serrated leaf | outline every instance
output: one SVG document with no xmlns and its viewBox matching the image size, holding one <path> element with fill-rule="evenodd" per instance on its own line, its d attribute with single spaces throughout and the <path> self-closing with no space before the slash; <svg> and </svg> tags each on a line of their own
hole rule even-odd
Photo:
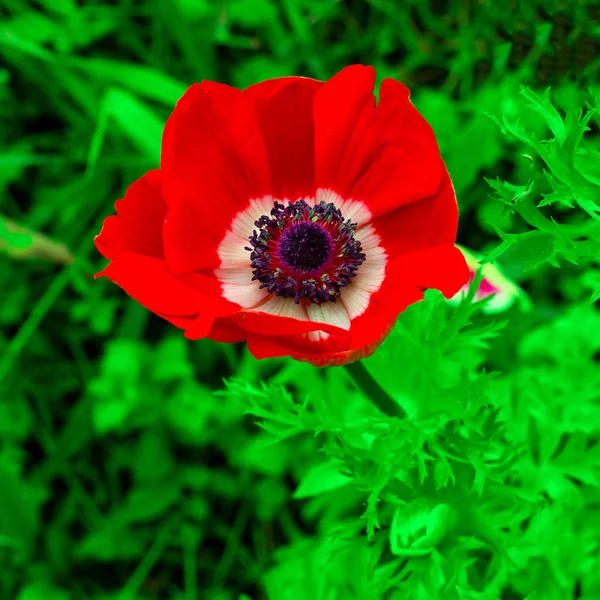
<svg viewBox="0 0 600 600">
<path fill-rule="evenodd" d="M 512 251 L 523 257 L 526 262 L 526 270 L 534 270 L 547 262 L 556 268 L 560 267 L 558 257 L 566 253 L 570 258 L 572 254 L 569 250 L 565 239 L 552 234 L 538 230 L 533 230 L 520 234 L 514 234 L 504 233 L 497 229 L 499 235 L 503 238 L 503 242 L 485 256 L 482 262 L 494 262 L 507 250 L 512 247 Z"/>
<path fill-rule="evenodd" d="M 473 590 L 468 590 L 459 586 L 456 586 L 456 589 L 459 595 L 459 600 L 500 600 L 500 598 L 493 594 L 482 592 L 477 592 Z"/>
<path fill-rule="evenodd" d="M 520 92 L 529 102 L 529 106 L 535 110 L 544 120 L 561 145 L 566 140 L 567 134 L 564 123 L 562 118 L 550 100 L 550 88 L 546 89 L 541 97 L 537 94 L 525 86 L 522 86 Z"/>
</svg>

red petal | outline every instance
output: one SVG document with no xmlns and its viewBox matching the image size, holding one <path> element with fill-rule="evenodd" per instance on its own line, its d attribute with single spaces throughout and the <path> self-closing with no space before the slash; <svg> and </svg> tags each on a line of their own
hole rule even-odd
<svg viewBox="0 0 600 600">
<path fill-rule="evenodd" d="M 256 334 L 248 335 L 248 349 L 255 358 L 260 359 L 288 356 L 300 361 L 307 362 L 317 367 L 332 366 L 341 366 L 367 357 L 371 355 L 392 330 L 395 318 L 383 332 L 381 336 L 373 342 L 358 349 L 351 350 L 331 351 L 326 348 L 321 349 L 314 346 L 309 349 L 298 348 L 293 344 L 289 344 L 287 339 L 271 338 Z"/>
<path fill-rule="evenodd" d="M 372 123 L 375 111 L 375 99 L 373 92 L 375 81 L 375 71 L 373 67 L 354 65 L 344 69 L 327 81 L 316 95 L 314 111 L 315 125 L 315 139 L 316 179 L 317 187 L 332 189 L 347 199 L 354 182 L 359 177 L 361 169 L 368 158 L 368 149 L 364 146 L 363 141 Z"/>
<path fill-rule="evenodd" d="M 251 354 L 257 359 L 274 358 L 276 357 L 293 356 L 293 351 L 279 338 L 275 338 L 255 333 L 250 333 L 247 338 L 247 347 Z"/>
<path fill-rule="evenodd" d="M 380 101 L 375 109 L 373 96 L 374 72 L 370 67 L 352 66 L 340 72 L 324 85 L 317 95 L 315 102 L 317 186 L 332 189 L 344 197 L 365 201 L 376 218 L 400 206 L 434 195 L 439 188 L 443 169 L 433 131 L 409 100 L 409 92 L 404 85 L 391 79 L 384 80 L 380 89 Z"/>
<path fill-rule="evenodd" d="M 185 330 L 192 324 L 196 317 L 194 316 L 182 316 L 164 315 L 160 314 L 159 316 L 175 326 L 181 329 Z"/>
<path fill-rule="evenodd" d="M 105 220 L 101 231 L 95 239 L 96 247 L 105 258 L 112 260 L 118 256 L 121 252 L 128 251 L 158 258 L 164 258 L 162 238 L 162 227 L 167 208 L 162 195 L 161 172 L 157 170 L 152 170 L 130 185 L 123 199 L 118 200 L 114 205 L 118 216 L 110 216 Z"/>
<path fill-rule="evenodd" d="M 121 287 L 131 296 L 148 309 L 161 316 L 185 316 L 206 314 L 213 318 L 237 309 L 238 308 L 220 297 L 200 292 L 169 272 L 165 261 L 128 252 L 123 252 L 101 272 L 96 277 L 106 276 Z M 212 286 L 212 282 L 206 286 L 208 290 Z"/>
<path fill-rule="evenodd" d="M 407 285 L 402 287 L 398 286 L 394 289 L 390 286 L 386 286 L 385 282 L 380 290 L 372 295 L 369 305 L 365 312 L 352 321 L 350 350 L 360 350 L 383 339 L 394 325 L 399 314 L 410 305 L 423 299 L 423 294 L 421 290 Z"/>
<path fill-rule="evenodd" d="M 255 358 L 260 359 L 285 356 L 289 356 L 297 360 L 302 360 L 320 366 L 322 361 L 326 361 L 322 364 L 329 364 L 327 357 L 335 355 L 346 355 L 346 350 L 349 345 L 349 338 L 346 334 L 345 339 L 336 339 L 331 343 L 333 336 L 319 343 L 309 342 L 306 338 L 299 335 L 283 337 L 272 337 L 255 332 L 248 335 L 247 341 L 248 349 Z"/>
<path fill-rule="evenodd" d="M 270 193 L 271 187 L 267 157 L 260 129 L 252 105 L 242 91 L 212 82 L 204 82 L 190 87 L 180 100 L 165 127 L 161 162 L 164 182 L 164 193 L 169 209 L 163 231 L 166 257 L 172 272 L 179 273 L 206 268 L 216 268 L 221 264 L 216 251 L 236 213 L 247 207 L 249 200 Z"/>
<path fill-rule="evenodd" d="M 427 288 L 436 289 L 442 292 L 447 299 L 452 298 L 469 279 L 469 269 L 463 254 L 454 245 L 444 245 L 405 254 L 393 261 L 388 266 L 389 270 L 386 274 L 386 283 L 390 279 L 389 285 L 395 289 L 404 282 L 408 282 L 420 288 Z"/>
<path fill-rule="evenodd" d="M 253 102 L 267 150 L 273 188 L 272 192 L 275 197 L 293 199 L 314 195 L 315 187 L 315 162 L 313 104 L 315 95 L 323 83 L 312 79 L 299 77 L 286 77 L 267 81 L 251 86 L 243 92 Z"/>
<path fill-rule="evenodd" d="M 190 324 L 185 333 L 185 337 L 191 340 L 196 340 L 208 337 L 210 331 L 213 326 L 215 320 L 215 316 L 208 312 L 203 312 Z"/>
<path fill-rule="evenodd" d="M 391 79 L 384 79 L 380 89 L 380 101 L 376 109 L 372 126 L 364 140 L 365 148 L 369 149 L 370 157 L 369 163 L 356 170 L 358 178 L 350 193 L 351 197 L 365 201 L 375 217 L 382 215 L 402 205 L 434 195 L 440 187 L 443 166 L 434 134 L 430 126 L 410 102 L 408 90 L 403 84 Z"/>
<path fill-rule="evenodd" d="M 323 354 L 316 356 L 308 355 L 295 357 L 298 359 L 312 364 L 317 367 L 330 366 L 341 366 L 371 356 L 392 330 L 395 324 L 395 317 L 387 326 L 379 336 L 369 343 L 356 349 L 339 352 L 335 352 Z"/>
<path fill-rule="evenodd" d="M 218 318 L 214 323 L 209 333 L 208 337 L 215 341 L 223 343 L 232 343 L 241 342 L 246 339 L 246 332 L 227 321 L 225 318 Z"/>
<path fill-rule="evenodd" d="M 322 331 L 338 337 L 344 338 L 348 338 L 348 331 L 328 324 L 311 321 L 305 321 L 287 317 L 276 316 L 266 313 L 255 311 L 241 311 L 229 317 L 229 321 L 245 331 L 266 335 L 273 337 L 286 337 L 316 331 Z"/>
<path fill-rule="evenodd" d="M 117 216 L 109 216 L 104 221 L 100 233 L 94 238 L 94 242 L 97 249 L 104 257 L 110 260 L 116 257 L 123 249 L 125 242 L 125 235 L 120 222 Z"/>
<path fill-rule="evenodd" d="M 456 238 L 458 223 L 458 208 L 454 191 L 449 175 L 444 167 L 441 189 L 433 196 L 401 207 L 373 221 L 377 234 L 382 238 L 382 245 L 392 259 L 408 252 L 446 244 L 453 244 Z"/>
<path fill-rule="evenodd" d="M 224 318 L 217 318 L 212 324 L 207 336 L 199 336 L 202 337 L 207 337 L 217 342 L 224 343 L 232 343 L 244 341 L 246 335 L 244 331 L 229 323 Z M 188 330 L 197 320 L 197 316 L 184 316 L 158 315 L 177 327 L 184 330 Z M 193 334 L 198 332 L 197 323 L 191 333 L 186 331 L 186 336 L 190 339 L 200 339 Z"/>
</svg>

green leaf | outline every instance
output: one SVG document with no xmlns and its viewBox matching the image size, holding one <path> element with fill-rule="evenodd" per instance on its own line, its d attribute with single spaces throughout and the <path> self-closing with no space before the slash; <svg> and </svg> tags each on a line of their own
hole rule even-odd
<svg viewBox="0 0 600 600">
<path fill-rule="evenodd" d="M 410 504 L 398 507 L 395 511 L 390 530 L 390 547 L 393 554 L 399 556 L 412 556 L 416 557 L 428 555 L 454 525 L 455 519 L 455 511 L 447 504 L 439 504 L 431 507 L 431 501 L 421 501 L 417 500 Z"/>
<path fill-rule="evenodd" d="M 280 479 L 271 478 L 260 481 L 253 489 L 253 494 L 256 499 L 256 516 L 263 522 L 268 523 L 273 521 L 284 509 L 289 497 L 289 492 L 287 487 Z"/>
<path fill-rule="evenodd" d="M 534 230 L 521 234 L 515 234 L 505 233 L 497 229 L 498 234 L 504 241 L 485 256 L 484 262 L 494 262 L 511 247 L 513 252 L 521 256 L 526 262 L 526 270 L 534 270 L 547 262 L 554 266 L 559 268 L 558 257 L 562 254 L 573 259 L 573 254 L 570 250 L 568 240 L 558 237 L 554 234 Z"/>
<path fill-rule="evenodd" d="M 293 494 L 293 498 L 298 499 L 307 498 L 320 495 L 340 488 L 349 484 L 352 480 L 348 476 L 340 474 L 339 467 L 334 463 L 329 461 L 317 465 L 310 469 L 304 476 Z"/>
<path fill-rule="evenodd" d="M 31 583 L 22 588 L 16 600 L 70 600 L 71 596 L 64 590 L 47 581 L 37 581 L 39 582 Z"/>
<path fill-rule="evenodd" d="M 500 598 L 496 595 L 484 592 L 483 593 L 477 592 L 473 590 L 468 590 L 458 586 L 455 587 L 459 595 L 459 600 L 500 600 Z"/>
<path fill-rule="evenodd" d="M 31 431 L 34 420 L 34 414 L 29 405 L 23 397 L 8 398 L 0 396 L 0 439 L 7 441 L 20 440 L 28 437 Z"/>
<path fill-rule="evenodd" d="M 247 446 L 238 449 L 233 456 L 234 461 L 238 466 L 249 468 L 259 473 L 273 476 L 282 475 L 289 464 L 291 450 L 289 443 L 283 442 L 274 445 L 269 437 L 264 435 L 254 437 L 248 440 Z"/>
<path fill-rule="evenodd" d="M 33 233 L 18 229 L 16 230 L 8 225 L 5 219 L 0 216 L 0 251 L 5 251 L 17 253 L 29 249 L 33 244 Z"/>
<path fill-rule="evenodd" d="M 75 555 L 81 559 L 91 559 L 106 562 L 135 559 L 142 555 L 146 548 L 139 536 L 133 535 L 129 529 L 123 526 L 120 522 L 115 521 L 108 524 L 100 531 L 89 534 L 79 543 L 75 549 Z"/>
<path fill-rule="evenodd" d="M 246 28 L 269 27 L 278 22 L 278 13 L 277 6 L 270 0 L 253 0 L 251 8 L 245 0 L 232 0 L 228 3 L 227 10 L 227 18 L 231 23 L 239 25 Z"/>
<path fill-rule="evenodd" d="M 189 354 L 189 347 L 185 339 L 181 336 L 171 335 L 160 342 L 158 346 L 155 350 L 155 366 L 152 372 L 153 379 L 161 382 L 182 379 L 187 379 L 193 376 L 193 367 L 190 361 Z"/>
<path fill-rule="evenodd" d="M 94 398 L 92 414 L 92 421 L 96 430 L 100 433 L 104 434 L 121 428 L 138 405 L 141 399 L 138 381 L 141 374 L 143 355 L 143 349 L 138 343 L 128 340 L 114 340 L 107 348 L 101 367 L 102 376 L 92 380 L 89 385 L 89 390 Z"/>
<path fill-rule="evenodd" d="M 561 145 L 566 141 L 567 134 L 563 120 L 558 112 L 550 100 L 550 88 L 546 89 L 541 97 L 537 94 L 525 86 L 522 86 L 520 92 L 529 102 L 529 106 L 534 109 L 537 113 L 541 115 L 555 137 Z"/>
<path fill-rule="evenodd" d="M 158 518 L 167 513 L 170 508 L 177 502 L 180 497 L 179 489 L 167 483 L 163 483 L 154 485 L 135 488 L 128 496 L 125 506 L 117 512 L 118 517 L 128 523 L 132 523 L 152 520 Z"/>
<path fill-rule="evenodd" d="M 88 155 L 88 173 L 92 173 L 99 158 L 106 131 L 110 122 L 114 122 L 131 141 L 153 164 L 158 165 L 160 161 L 160 153 L 162 134 L 164 123 L 156 114 L 136 97 L 125 90 L 113 87 L 107 90 L 102 100 L 97 122 L 97 126 L 92 139 Z"/>
<path fill-rule="evenodd" d="M 175 103 L 184 93 L 186 89 L 185 84 L 166 74 L 146 66 L 141 66 L 120 61 L 98 58 L 86 58 L 84 59 L 74 59 L 71 63 L 89 76 L 106 84 L 112 84 L 116 89 L 127 90 L 137 95 L 163 103 L 170 108 L 174 107 Z M 115 102 L 115 108 L 110 110 L 123 110 L 123 97 L 114 96 L 114 92 L 111 102 Z"/>
<path fill-rule="evenodd" d="M 143 432 L 138 442 L 135 453 L 135 459 L 133 470 L 136 482 L 141 483 L 157 483 L 166 479 L 173 471 L 175 466 L 169 442 L 165 431 L 158 428 L 153 428 Z"/>
<path fill-rule="evenodd" d="M 73 263 L 75 259 L 73 255 L 66 245 L 53 240 L 40 233 L 26 228 L 0 215 L 0 252 L 4 252 L 13 258 L 22 259 L 35 259 L 54 262 L 65 265 Z"/>
<path fill-rule="evenodd" d="M 0 47 L 4 46 L 30 56 L 42 60 L 50 62 L 54 61 L 54 57 L 52 53 L 43 48 L 40 44 L 22 37 L 10 29 L 3 27 L 0 31 Z"/>
<path fill-rule="evenodd" d="M 6 454 L 0 454 L 0 486 L 1 490 L 0 499 L 0 538 L 6 538 L 7 545 L 27 552 L 31 550 L 39 529 L 41 504 L 45 500 L 46 492 L 44 487 L 26 480 L 18 471 L 18 466 L 9 462 Z"/>
</svg>

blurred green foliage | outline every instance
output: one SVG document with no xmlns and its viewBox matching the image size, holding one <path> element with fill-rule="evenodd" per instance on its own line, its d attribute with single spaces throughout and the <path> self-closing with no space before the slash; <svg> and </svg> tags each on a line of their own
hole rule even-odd
<svg viewBox="0 0 600 600">
<path fill-rule="evenodd" d="M 365 0 L 3 0 L 0 9 L 0 591 L 1 600 L 137 599 L 284 600 L 517 600 L 595 600 L 600 597 L 600 315 L 592 303 L 600 296 L 600 163 L 598 129 L 600 7 L 587 1 Z M 295 74 L 324 79 L 355 61 L 376 66 L 379 80 L 394 76 L 411 87 L 413 101 L 433 126 L 454 182 L 461 210 L 460 242 L 493 258 L 530 294 L 535 310 L 523 315 L 515 305 L 500 323 L 469 298 L 451 308 L 434 292 L 404 313 L 389 339 L 365 364 L 408 413 L 407 420 L 388 419 L 369 404 L 342 369 L 321 370 L 284 360 L 257 362 L 241 347 L 185 341 L 179 333 L 93 275 L 103 264 L 91 241 L 129 183 L 158 164 L 162 126 L 177 99 L 192 81 L 209 78 L 242 87 L 266 78 Z M 69 249 L 76 259 L 56 260 L 55 248 Z"/>
</svg>

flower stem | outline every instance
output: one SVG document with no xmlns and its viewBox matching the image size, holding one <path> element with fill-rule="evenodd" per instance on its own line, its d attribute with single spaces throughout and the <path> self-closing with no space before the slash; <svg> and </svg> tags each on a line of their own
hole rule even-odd
<svg viewBox="0 0 600 600">
<path fill-rule="evenodd" d="M 355 384 L 379 410 L 388 416 L 392 417 L 405 418 L 406 414 L 404 410 L 378 383 L 369 372 L 361 360 L 344 365 L 345 370 L 350 376 Z"/>
</svg>

